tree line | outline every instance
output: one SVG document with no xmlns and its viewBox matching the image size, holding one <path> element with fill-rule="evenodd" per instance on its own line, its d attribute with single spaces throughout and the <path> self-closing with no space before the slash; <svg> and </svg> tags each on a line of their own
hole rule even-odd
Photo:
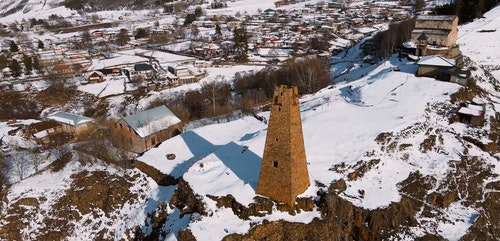
<svg viewBox="0 0 500 241">
<path fill-rule="evenodd" d="M 458 15 L 460 23 L 464 23 L 472 21 L 476 18 L 482 17 L 484 13 L 488 11 L 497 5 L 500 1 L 500 0 L 456 0 L 451 3 L 438 7 L 435 10 L 437 14 L 444 15 Z"/>
<path fill-rule="evenodd" d="M 398 48 L 406 41 L 411 38 L 411 32 L 413 31 L 415 24 L 415 20 L 416 19 L 412 18 L 396 24 L 391 24 L 386 31 L 379 32 L 364 44 L 363 48 L 364 52 L 368 54 L 372 54 L 376 57 L 381 58 L 385 58 L 393 54 L 397 48 Z"/>
<path fill-rule="evenodd" d="M 232 82 L 224 81 L 223 77 L 217 81 L 202 85 L 202 89 L 190 91 L 172 100 L 165 100 L 159 99 L 151 103 L 150 108 L 161 105 L 165 105 L 175 113 L 183 122 L 187 122 L 201 119 L 214 117 L 223 118 L 228 115 L 232 115 L 236 111 L 249 114 L 268 104 L 271 99 L 276 85 L 282 85 L 297 86 L 300 95 L 313 93 L 331 84 L 332 80 L 329 71 L 329 60 L 313 57 L 307 57 L 307 58 L 293 59 L 282 67 L 269 66 L 257 72 L 237 73 Z"/>
</svg>

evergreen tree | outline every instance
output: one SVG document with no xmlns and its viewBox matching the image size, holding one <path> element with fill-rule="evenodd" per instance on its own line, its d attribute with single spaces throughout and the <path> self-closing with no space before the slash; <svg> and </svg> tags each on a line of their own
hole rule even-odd
<svg viewBox="0 0 500 241">
<path fill-rule="evenodd" d="M 136 39 L 144 38 L 149 36 L 148 31 L 147 33 L 146 29 L 142 28 L 138 28 L 137 31 L 136 35 L 135 36 Z"/>
<path fill-rule="evenodd" d="M 40 70 L 41 68 L 40 62 L 39 62 L 38 58 L 34 57 L 33 60 L 33 68 L 37 70 Z"/>
<path fill-rule="evenodd" d="M 194 14 L 187 14 L 184 22 L 183 25 L 186 26 L 190 24 L 195 21 L 196 21 L 196 15 Z"/>
<path fill-rule="evenodd" d="M 29 71 L 33 70 L 33 62 L 32 58 L 24 54 L 23 55 L 22 59 L 21 59 L 25 66 L 26 71 L 29 72 Z"/>
<path fill-rule="evenodd" d="M 38 42 L 37 46 L 38 44 L 37 48 L 40 49 L 44 49 L 44 43 L 40 40 L 38 40 Z"/>
<path fill-rule="evenodd" d="M 247 37 L 244 28 L 234 29 L 233 39 L 234 45 L 234 49 L 236 56 L 236 60 L 240 62 L 243 62 L 248 60 L 247 52 L 248 50 L 248 37 Z"/>
<path fill-rule="evenodd" d="M 11 70 L 14 76 L 16 76 L 16 77 L 20 75 L 21 67 L 17 60 L 13 59 L 9 66 L 9 67 Z"/>
<path fill-rule="evenodd" d="M 10 52 L 14 53 L 19 51 L 19 47 L 18 46 L 15 42 L 11 40 L 10 43 Z"/>
<path fill-rule="evenodd" d="M 195 9 L 195 16 L 198 17 L 202 16 L 203 15 L 203 11 L 201 7 L 199 6 L 198 5 Z"/>
<path fill-rule="evenodd" d="M 8 66 L 8 58 L 4 55 L 2 55 L 4 54 L 0 55 L 0 69 L 2 69 Z"/>
<path fill-rule="evenodd" d="M 221 39 L 222 37 L 222 32 L 221 28 L 219 24 L 218 23 L 215 27 L 215 33 L 216 39 Z"/>
</svg>

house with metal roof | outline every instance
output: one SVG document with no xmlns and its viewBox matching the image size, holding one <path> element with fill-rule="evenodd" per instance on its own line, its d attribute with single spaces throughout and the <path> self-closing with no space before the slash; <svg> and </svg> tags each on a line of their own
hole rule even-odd
<svg viewBox="0 0 500 241">
<path fill-rule="evenodd" d="M 129 151 L 137 153 L 142 153 L 158 145 L 162 142 L 181 133 L 182 131 L 182 123 L 180 119 L 166 107 L 162 105 L 158 107 L 141 112 L 122 118 L 113 125 L 112 130 L 112 135 L 113 141 L 116 146 Z"/>
<path fill-rule="evenodd" d="M 60 124 L 61 124 L 61 132 L 68 134 L 74 139 L 78 140 L 82 138 L 84 134 L 90 130 L 94 124 L 94 119 L 87 117 L 70 113 L 60 111 L 50 115 L 45 118 L 48 120 L 53 120 Z"/>
</svg>

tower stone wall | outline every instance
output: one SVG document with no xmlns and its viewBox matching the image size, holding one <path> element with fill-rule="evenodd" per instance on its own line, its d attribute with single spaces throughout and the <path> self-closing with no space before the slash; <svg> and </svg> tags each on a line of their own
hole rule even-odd
<svg viewBox="0 0 500 241">
<path fill-rule="evenodd" d="M 263 157 L 257 189 L 256 193 L 270 198 L 275 201 L 285 203 L 293 207 L 297 196 L 305 191 L 310 185 L 307 167 L 299 105 L 299 98 L 297 87 L 288 88 L 287 86 L 282 85 L 275 88 L 272 103 Z"/>
</svg>

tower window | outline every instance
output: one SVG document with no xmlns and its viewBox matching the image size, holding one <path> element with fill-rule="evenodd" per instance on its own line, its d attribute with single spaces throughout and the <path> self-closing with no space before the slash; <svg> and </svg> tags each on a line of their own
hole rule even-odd
<svg viewBox="0 0 500 241">
<path fill-rule="evenodd" d="M 276 169 L 278 166 L 278 161 L 274 161 L 273 164 L 273 165 Z"/>
</svg>

